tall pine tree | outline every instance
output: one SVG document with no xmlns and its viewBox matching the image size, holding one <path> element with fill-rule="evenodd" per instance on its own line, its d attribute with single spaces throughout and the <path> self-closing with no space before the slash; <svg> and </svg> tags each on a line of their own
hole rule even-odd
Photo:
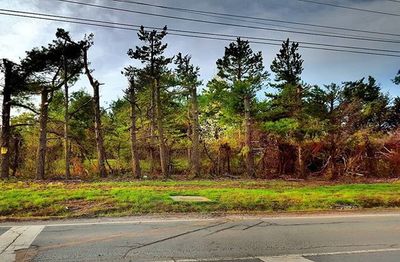
<svg viewBox="0 0 400 262">
<path fill-rule="evenodd" d="M 140 70 L 131 66 L 124 69 L 123 73 L 127 78 L 129 83 L 129 87 L 125 90 L 126 98 L 130 105 L 130 113 L 131 123 L 130 128 L 131 150 L 131 163 L 133 175 L 138 179 L 141 178 L 141 172 L 139 156 L 138 148 L 137 133 L 137 129 L 136 122 L 138 117 L 137 114 L 137 109 L 138 105 L 137 103 L 138 97 L 138 93 L 141 91 L 142 87 L 140 82 L 143 78 L 143 71 Z"/>
<path fill-rule="evenodd" d="M 160 156 L 160 162 L 162 174 L 165 178 L 169 177 L 168 162 L 168 158 L 164 133 L 163 118 L 163 113 L 161 97 L 161 93 L 162 89 L 161 84 L 161 79 L 163 74 L 166 70 L 166 66 L 172 62 L 172 58 L 168 58 L 163 55 L 168 45 L 163 43 L 163 39 L 167 34 L 167 27 L 165 26 L 162 31 L 158 32 L 157 30 L 149 31 L 145 30 L 142 25 L 138 33 L 139 40 L 143 41 L 143 46 L 136 46 L 136 50 L 129 49 L 128 54 L 131 58 L 139 60 L 148 68 L 150 80 L 151 94 L 151 106 L 152 110 L 151 123 L 151 135 L 154 140 L 154 132 L 155 126 L 157 127 Z"/>
<path fill-rule="evenodd" d="M 277 117 L 273 120 L 277 123 L 287 123 L 290 130 L 292 130 L 292 135 L 297 142 L 297 169 L 300 177 L 304 178 L 306 175 L 304 161 L 302 144 L 305 136 L 305 132 L 303 132 L 307 125 L 304 112 L 304 104 L 303 104 L 305 92 L 302 84 L 300 83 L 303 70 L 303 60 L 298 51 L 299 44 L 295 42 L 292 42 L 288 39 L 283 42 L 280 50 L 276 57 L 273 61 L 271 66 L 271 70 L 275 75 L 275 83 L 270 85 L 277 88 L 278 88 L 279 93 L 270 95 L 273 97 L 271 102 L 273 111 L 277 112 Z"/>
<path fill-rule="evenodd" d="M 202 83 L 198 80 L 199 74 L 199 67 L 194 67 L 191 63 L 191 57 L 187 55 L 183 56 L 180 52 L 176 58 L 175 63 L 177 66 L 176 71 L 178 82 L 184 89 L 187 94 L 190 98 L 190 102 L 188 103 L 190 108 L 189 110 L 191 131 L 191 139 L 192 145 L 191 150 L 190 161 L 192 170 L 192 174 L 196 177 L 200 177 L 200 138 L 199 115 L 199 108 L 197 94 L 197 86 Z"/>
<path fill-rule="evenodd" d="M 283 87 L 283 86 L 288 84 L 293 85 L 297 85 L 301 80 L 300 76 L 303 71 L 303 60 L 298 52 L 299 43 L 294 42 L 290 43 L 289 37 L 287 40 L 282 43 L 282 47 L 276 57 L 273 61 L 271 67 L 270 67 L 272 72 L 275 73 L 275 81 L 278 82 L 275 86 L 279 87 Z"/>
<path fill-rule="evenodd" d="M 268 76 L 267 72 L 264 69 L 262 54 L 261 52 L 254 53 L 250 46 L 248 41 L 239 38 L 234 42 L 230 43 L 228 47 L 225 48 L 225 53 L 222 58 L 217 60 L 218 76 L 227 83 L 227 86 L 232 96 L 240 99 L 242 112 L 244 113 L 245 141 L 245 147 L 243 151 L 246 158 L 246 172 L 249 177 L 254 177 L 255 175 L 254 156 L 252 142 L 252 115 L 251 117 L 252 104 L 257 92 L 261 89 L 263 82 Z"/>
</svg>

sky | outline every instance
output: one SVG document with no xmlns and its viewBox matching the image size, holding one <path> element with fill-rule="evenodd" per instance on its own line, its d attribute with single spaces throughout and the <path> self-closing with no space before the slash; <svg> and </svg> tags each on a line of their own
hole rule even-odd
<svg viewBox="0 0 400 262">
<path fill-rule="evenodd" d="M 123 97 L 123 89 L 127 87 L 127 82 L 120 72 L 127 65 L 142 66 L 127 56 L 127 50 L 141 44 L 137 37 L 136 32 L 57 22 L 44 21 L 0 15 L 0 58 L 7 58 L 17 62 L 24 57 L 25 51 L 50 43 L 54 39 L 57 28 L 63 28 L 70 32 L 73 38 L 78 41 L 86 34 L 94 33 L 95 45 L 90 49 L 89 57 L 96 78 L 102 83 L 102 103 L 105 108 L 113 100 Z M 295 0 L 138 0 L 146 3 L 247 16 L 366 30 L 396 34 L 400 34 L 400 16 L 377 14 L 313 4 Z M 62 2 L 55 0 L 0 0 L 0 9 L 7 9 L 77 17 L 148 26 L 161 27 L 166 25 L 171 29 L 190 30 L 244 36 L 283 39 L 289 38 L 294 41 L 313 42 L 338 45 L 346 45 L 395 50 L 400 50 L 400 43 L 372 42 L 272 31 L 193 22 L 147 15 L 108 10 Z M 305 49 L 300 46 L 300 52 L 304 60 L 304 71 L 301 78 L 305 83 L 321 85 L 356 80 L 370 75 L 376 78 L 383 91 L 393 96 L 400 96 L 400 87 L 393 84 L 391 80 L 400 68 L 400 57 L 388 57 Z M 200 77 L 205 85 L 216 73 L 216 60 L 224 55 L 224 48 L 229 42 L 168 35 L 165 39 L 168 44 L 166 56 L 173 56 L 180 52 L 192 55 L 192 62 L 200 68 Z M 248 23 L 231 18 L 227 20 L 219 18 L 125 3 L 120 3 L 110 0 L 72 0 L 158 14 L 237 24 L 291 30 L 270 22 L 258 22 Z M 400 3 L 384 0 L 317 0 L 321 2 L 326 2 L 359 8 L 400 14 Z M 251 46 L 254 51 L 262 51 L 266 69 L 270 71 L 269 67 L 280 47 L 253 43 Z M 77 90 L 82 88 L 91 92 L 90 85 L 83 77 L 73 88 Z M 366 36 L 364 33 L 352 32 L 340 32 L 342 33 Z M 331 33 L 339 33 L 336 31 L 318 28 L 313 28 Z M 394 36 L 380 36 L 378 37 L 400 40 Z M 295 27 L 304 30 L 304 26 L 292 25 L 284 25 Z"/>
</svg>

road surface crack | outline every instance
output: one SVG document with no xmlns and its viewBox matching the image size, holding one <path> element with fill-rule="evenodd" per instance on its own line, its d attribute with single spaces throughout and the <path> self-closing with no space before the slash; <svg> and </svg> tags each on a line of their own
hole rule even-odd
<svg viewBox="0 0 400 262">
<path fill-rule="evenodd" d="M 204 230 L 222 225 L 227 223 L 228 222 L 224 222 L 216 224 L 213 225 L 200 228 L 194 230 L 186 231 L 186 232 L 175 235 L 165 238 L 161 239 L 151 242 L 135 247 L 130 248 L 123 256 L 124 260 L 128 255 L 128 254 L 134 250 L 149 246 L 163 242 L 177 238 L 183 236 L 193 233 L 198 232 Z"/>
<path fill-rule="evenodd" d="M 250 229 L 254 227 L 256 227 L 262 224 L 263 222 L 264 224 L 264 221 L 260 221 L 262 222 L 259 222 L 253 225 L 248 226 L 243 229 L 243 231 Z"/>
<path fill-rule="evenodd" d="M 17 239 L 21 236 L 24 231 L 20 233 L 21 232 L 16 232 L 15 229 L 11 228 L 10 231 L 16 233 L 17 235 L 10 244 L 6 246 L 2 252 L 0 254 L 2 254 L 6 252 L 8 248 L 14 244 Z"/>
<path fill-rule="evenodd" d="M 208 234 L 205 236 L 208 236 L 221 232 L 231 229 L 237 226 L 238 225 L 234 225 L 232 226 L 226 227 L 215 231 Z"/>
</svg>

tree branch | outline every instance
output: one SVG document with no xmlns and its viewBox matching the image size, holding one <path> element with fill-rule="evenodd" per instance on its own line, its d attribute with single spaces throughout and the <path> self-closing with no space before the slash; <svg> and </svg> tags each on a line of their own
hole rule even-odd
<svg viewBox="0 0 400 262">
<path fill-rule="evenodd" d="M 40 114 L 37 110 L 27 105 L 26 105 L 13 101 L 11 104 L 11 106 L 14 106 L 23 108 L 28 110 L 38 115 Z"/>
</svg>

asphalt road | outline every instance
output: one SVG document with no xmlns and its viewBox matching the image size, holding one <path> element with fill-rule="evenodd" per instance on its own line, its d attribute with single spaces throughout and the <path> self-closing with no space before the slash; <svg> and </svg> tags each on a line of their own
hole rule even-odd
<svg viewBox="0 0 400 262">
<path fill-rule="evenodd" d="M 238 262 L 285 261 L 305 262 L 358 261 L 400 262 L 400 214 L 381 214 L 379 215 L 323 216 L 308 217 L 250 218 L 229 217 L 210 219 L 152 219 L 141 221 L 137 218 L 129 218 L 113 220 L 81 220 L 45 223 L 39 222 L 27 224 L 0 224 L 0 261 L 136 261 L 140 262 L 153 261 L 234 261 Z"/>
</svg>

